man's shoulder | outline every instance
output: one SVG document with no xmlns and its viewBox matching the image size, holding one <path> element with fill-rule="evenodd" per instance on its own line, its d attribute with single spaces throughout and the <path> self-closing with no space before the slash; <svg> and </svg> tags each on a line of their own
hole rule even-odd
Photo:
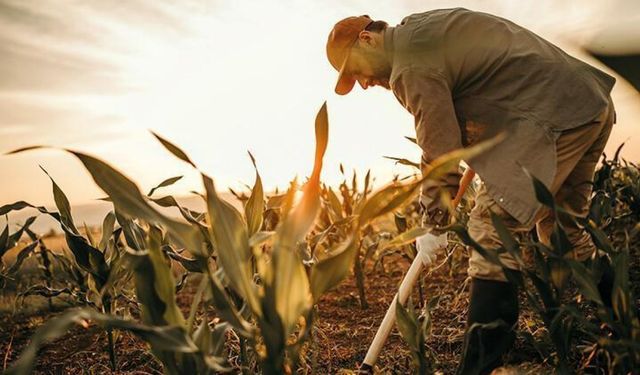
<svg viewBox="0 0 640 375">
<path fill-rule="evenodd" d="M 461 7 L 454 8 L 435 9 L 423 12 L 415 13 L 409 15 L 402 19 L 401 23 L 398 25 L 405 25 L 426 20 L 435 21 L 445 19 L 450 16 L 467 14 L 465 15 L 481 14 L 481 13 Z"/>
<path fill-rule="evenodd" d="M 480 25 L 495 22 L 497 17 L 489 14 L 475 11 L 464 8 L 448 8 L 446 9 L 435 9 L 420 13 L 416 13 L 406 16 L 395 28 L 395 38 L 400 46 L 414 50 L 417 48 L 431 48 L 440 46 L 445 39 L 456 38 L 457 32 L 452 33 L 447 31 L 473 28 L 474 25 Z"/>
</svg>

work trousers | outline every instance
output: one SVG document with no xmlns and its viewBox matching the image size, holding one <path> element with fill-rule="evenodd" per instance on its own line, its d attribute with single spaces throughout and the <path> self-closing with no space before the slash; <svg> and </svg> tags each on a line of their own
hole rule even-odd
<svg viewBox="0 0 640 375">
<path fill-rule="evenodd" d="M 559 136 L 556 143 L 557 161 L 556 173 L 550 188 L 557 205 L 561 206 L 581 217 L 588 216 L 595 168 L 602 154 L 615 120 L 615 111 L 610 98 L 608 107 L 593 121 L 573 129 L 563 131 Z M 475 205 L 470 214 L 468 228 L 470 236 L 484 248 L 489 251 L 496 251 L 502 244 L 492 222 L 490 211 L 500 217 L 508 229 L 515 235 L 532 230 L 534 225 L 541 243 L 548 244 L 553 230 L 555 219 L 551 210 L 545 207 L 538 211 L 534 224 L 527 226 L 520 223 L 497 204 L 488 194 L 484 184 L 481 184 L 476 197 Z M 596 249 L 588 233 L 573 222 L 561 222 L 573 246 L 573 250 L 568 256 L 580 261 L 585 260 L 592 256 Z M 469 262 L 468 273 L 471 277 L 490 280 L 507 281 L 500 265 L 495 264 L 472 249 Z M 503 264 L 510 269 L 518 270 L 519 266 L 515 259 L 507 252 L 503 252 L 499 256 Z"/>
</svg>

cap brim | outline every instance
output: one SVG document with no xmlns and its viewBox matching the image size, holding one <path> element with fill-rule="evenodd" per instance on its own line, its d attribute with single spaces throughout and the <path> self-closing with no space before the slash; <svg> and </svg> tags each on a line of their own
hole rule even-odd
<svg viewBox="0 0 640 375">
<path fill-rule="evenodd" d="M 344 71 L 348 61 L 348 56 L 343 63 L 341 68 L 339 72 L 338 79 L 336 84 L 335 91 L 338 95 L 346 95 L 352 90 L 354 86 L 356 81 L 348 75 L 344 73 Z"/>
<path fill-rule="evenodd" d="M 345 95 L 349 93 L 353 88 L 355 84 L 355 80 L 349 78 L 345 76 L 341 75 L 339 78 L 335 88 L 335 92 L 339 95 Z"/>
</svg>

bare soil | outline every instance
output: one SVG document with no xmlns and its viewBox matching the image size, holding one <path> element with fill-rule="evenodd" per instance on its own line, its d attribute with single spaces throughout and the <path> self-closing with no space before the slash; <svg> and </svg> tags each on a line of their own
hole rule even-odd
<svg viewBox="0 0 640 375">
<path fill-rule="evenodd" d="M 336 288 L 322 297 L 317 306 L 316 324 L 311 340 L 303 352 L 300 373 L 332 374 L 352 374 L 360 365 L 404 274 L 408 268 L 409 261 L 396 254 L 386 257 L 382 267 L 368 263 L 366 267 L 366 297 L 369 307 L 362 310 L 354 277 L 349 277 Z M 100 374 L 104 373 L 125 374 L 162 374 L 162 366 L 150 353 L 145 343 L 134 335 L 120 331 L 116 340 L 117 372 L 110 371 L 106 333 L 94 325 L 87 328 L 77 326 L 59 339 L 47 344 L 40 353 L 35 374 Z M 439 265 L 428 272 L 423 272 L 420 287 L 414 289 L 412 300 L 421 305 L 438 295 L 439 302 L 431 313 L 434 322 L 426 344 L 435 357 L 434 368 L 441 374 L 453 374 L 462 348 L 468 301 L 468 286 L 466 270 L 467 258 L 464 250 L 458 249 L 452 258 L 439 260 Z M 65 299 L 56 298 L 53 310 L 49 309 L 45 299 L 37 296 L 27 298 L 24 304 L 16 307 L 9 305 L 8 289 L 3 289 L 0 304 L 0 368 L 5 369 L 14 361 L 29 342 L 32 335 L 38 327 L 71 306 Z M 551 344 L 545 341 L 546 331 L 540 320 L 531 310 L 521 294 L 520 305 L 519 334 L 516 342 L 505 358 L 508 374 L 553 374 L 552 359 L 547 356 L 554 351 Z M 376 373 L 387 374 L 413 373 L 410 350 L 395 328 L 387 341 L 376 365 Z M 633 243 L 631 250 L 630 281 L 635 296 L 640 296 L 640 243 Z M 195 285 L 189 285 L 177 294 L 178 303 L 187 315 L 195 290 Z M 230 343 L 231 364 L 237 363 L 237 345 Z M 52 238 L 47 245 L 58 252 L 64 245 Z M 576 349 L 571 362 L 578 363 L 584 359 Z M 35 271 L 33 275 L 22 275 L 23 279 L 30 280 L 38 276 Z M 580 304 L 581 309 L 588 313 L 589 304 Z M 635 302 L 640 308 L 640 299 Z M 535 338 L 534 343 L 527 336 Z"/>
</svg>

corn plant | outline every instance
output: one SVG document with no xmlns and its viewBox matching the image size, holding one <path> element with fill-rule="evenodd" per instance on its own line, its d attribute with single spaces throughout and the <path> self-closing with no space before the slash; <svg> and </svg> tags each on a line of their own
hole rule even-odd
<svg viewBox="0 0 640 375">
<path fill-rule="evenodd" d="M 435 355 L 428 347 L 426 342 L 430 334 L 432 323 L 430 312 L 437 304 L 439 298 L 432 298 L 419 315 L 416 312 L 411 297 L 407 303 L 406 308 L 397 301 L 395 306 L 396 310 L 397 324 L 398 330 L 405 341 L 409 346 L 411 350 L 411 355 L 415 370 L 417 374 L 434 374 Z"/>
<path fill-rule="evenodd" d="M 6 253 L 17 245 L 23 235 L 24 232 L 29 230 L 30 225 L 35 221 L 36 217 L 31 217 L 16 231 L 10 234 L 9 227 L 9 220 L 7 215 L 7 222 L 3 230 L 0 235 L 0 286 L 4 287 L 7 279 L 13 279 L 23 263 L 32 253 L 39 243 L 33 241 L 22 249 L 20 251 L 16 256 L 16 260 L 9 268 L 5 264 L 3 258 Z M 0 215 L 5 215 L 12 210 L 10 210 L 4 206 L 0 208 Z"/>
<path fill-rule="evenodd" d="M 91 321 L 107 330 L 120 329 L 135 334 L 148 343 L 154 356 L 162 363 L 166 374 L 208 374 L 228 371 L 222 352 L 225 333 L 229 326 L 224 323 L 212 326 L 204 319 L 196 328 L 193 316 L 186 320 L 176 303 L 175 296 L 175 285 L 169 263 L 160 249 L 163 237 L 160 228 L 151 225 L 142 250 L 129 250 L 123 257 L 133 271 L 137 298 L 142 308 L 142 323 L 87 309 L 72 310 L 46 323 L 34 335 L 30 344 L 20 357 L 7 372 L 7 374 L 25 374 L 31 371 L 39 348 L 47 341 L 63 334 L 72 326 L 78 324 L 87 327 Z M 193 304 L 200 303 L 197 297 Z"/>
<path fill-rule="evenodd" d="M 84 165 L 112 202 L 127 245 L 128 270 L 133 270 L 138 300 L 142 306 L 143 326 L 102 314 L 82 310 L 46 327 L 36 335 L 35 345 L 64 331 L 64 327 L 87 318 L 109 329 L 118 328 L 131 330 L 150 342 L 154 355 L 162 362 L 166 373 L 188 373 L 224 370 L 223 361 L 198 344 L 211 341 L 211 328 L 206 320 L 194 331 L 195 308 L 201 299 L 214 305 L 222 318 L 241 336 L 251 344 L 265 373 L 280 373 L 296 366 L 298 352 L 307 338 L 313 319 L 312 306 L 324 292 L 334 286 L 349 273 L 355 241 L 350 237 L 336 245 L 321 259 L 308 268 L 303 263 L 298 252 L 299 245 L 313 226 L 320 207 L 320 175 L 323 157 L 327 144 L 328 126 L 326 106 L 322 106 L 316 120 L 316 158 L 311 178 L 304 184 L 302 200 L 294 206 L 295 182 L 282 199 L 278 221 L 273 231 L 263 231 L 264 199 L 259 174 L 243 214 L 218 196 L 211 178 L 202 173 L 207 208 L 204 225 L 192 212 L 181 211 L 190 224 L 178 222 L 159 213 L 150 203 L 154 200 L 142 194 L 135 183 L 105 163 L 88 155 L 71 151 Z M 71 217 L 68 202 L 54 182 L 54 194 L 60 213 L 41 212 L 50 214 L 60 222 L 77 263 L 90 274 L 90 282 L 103 287 L 107 285 L 110 268 L 103 254 L 77 233 Z M 203 274 L 203 290 L 195 300 L 189 318 L 185 320 L 174 301 L 175 285 L 168 270 L 166 254 L 175 259 L 179 251 L 169 251 L 173 248 L 186 249 L 192 258 L 177 257 Z M 368 203 L 368 219 L 374 219 L 390 202 L 378 199 Z M 186 154 L 168 141 L 156 136 L 161 143 L 176 156 L 195 167 Z M 28 349 L 15 368 L 24 369 L 32 365 L 34 350 Z M 161 341 L 157 335 L 171 333 L 171 341 Z M 23 202 L 12 205 L 14 209 L 30 205 Z M 174 204 L 169 198 L 160 203 Z M 411 185 L 403 190 L 416 190 Z"/>
<path fill-rule="evenodd" d="M 234 290 L 244 301 L 243 307 L 249 309 L 261 337 L 246 337 L 260 356 L 262 370 L 266 373 L 277 373 L 293 371 L 297 364 L 300 349 L 308 338 L 313 321 L 313 304 L 317 302 L 322 294 L 334 286 L 349 273 L 359 241 L 359 229 L 371 221 L 401 205 L 418 188 L 416 183 L 384 189 L 362 202 L 358 225 L 354 225 L 345 235 L 320 253 L 316 253 L 309 260 L 307 268 L 303 262 L 304 250 L 309 248 L 307 234 L 314 228 L 320 209 L 320 175 L 323 157 L 327 143 L 328 128 L 326 109 L 324 105 L 316 118 L 316 158 L 311 176 L 304 186 L 302 198 L 296 207 L 292 206 L 297 183 L 294 181 L 280 203 L 278 223 L 273 234 L 259 230 L 265 225 L 266 212 L 259 175 L 256 171 L 256 182 L 246 203 L 244 216 L 218 198 L 211 179 L 203 177 L 206 190 L 212 242 L 217 252 L 221 267 L 230 289 Z M 239 314 L 234 314 L 232 326 L 241 328 L 247 324 L 240 325 Z M 234 305 L 228 304 L 227 311 L 234 311 Z M 270 245 L 260 246 L 270 237 Z"/>
<path fill-rule="evenodd" d="M 117 238 L 112 238 L 116 216 L 111 212 L 104 218 L 102 237 L 99 244 L 92 238 L 89 230 L 85 227 L 86 238 L 81 235 L 74 222 L 68 198 L 50 175 L 53 188 L 53 193 L 58 212 L 51 212 L 43 207 L 38 207 L 25 202 L 18 202 L 0 208 L 0 210 L 17 210 L 27 207 L 36 208 L 39 212 L 49 215 L 59 222 L 64 233 L 67 244 L 73 256 L 75 266 L 84 271 L 86 278 L 86 294 L 80 295 L 85 301 L 106 314 L 113 314 L 116 309 L 115 301 L 128 281 L 128 271 L 120 266 L 120 252 L 117 246 Z M 20 295 L 24 296 L 38 294 L 48 298 L 65 293 L 76 295 L 73 290 L 67 288 L 52 290 L 45 280 L 45 285 L 34 285 Z M 115 369 L 116 365 L 114 334 L 110 327 L 107 331 L 108 343 L 107 350 L 109 354 L 112 368 Z M 47 251 L 41 246 L 41 256 L 46 257 Z M 40 242 L 36 239 L 31 246 L 35 247 Z"/>
<path fill-rule="evenodd" d="M 619 154 L 624 144 L 623 142 L 617 149 L 612 159 L 603 158 L 601 166 L 595 173 L 593 186 L 594 194 L 589 216 L 601 229 L 608 229 L 612 225 L 623 226 L 640 220 L 640 168 L 635 164 L 620 158 Z"/>
<path fill-rule="evenodd" d="M 321 215 L 319 232 L 313 242 L 313 246 L 310 256 L 312 257 L 315 251 L 320 249 L 324 241 L 328 246 L 340 241 L 353 231 L 358 222 L 356 219 L 359 211 L 371 192 L 370 179 L 370 170 L 365 174 L 363 191 L 358 190 L 357 174 L 354 170 L 350 186 L 347 182 L 343 165 L 340 163 L 340 170 L 345 178 L 338 187 L 340 198 L 332 188 L 325 186 L 322 190 L 323 209 Z M 368 255 L 372 253 L 377 245 L 376 235 L 371 225 L 366 225 L 360 229 L 359 237 L 363 240 L 358 244 L 358 250 L 354 256 L 354 270 L 356 286 L 358 290 L 361 308 L 368 308 L 365 289 L 365 276 L 364 265 Z"/>
<path fill-rule="evenodd" d="M 12 371 L 23 372 L 31 368 L 37 348 L 43 342 L 64 332 L 70 325 L 92 321 L 108 330 L 115 328 L 131 331 L 150 343 L 152 352 L 163 364 L 165 373 L 204 373 L 229 370 L 222 353 L 223 333 L 230 328 L 253 350 L 264 373 L 271 374 L 296 371 L 301 349 L 308 339 L 314 320 L 314 305 L 326 291 L 338 284 L 351 270 L 355 255 L 362 241 L 361 232 L 375 219 L 392 212 L 413 197 L 423 180 L 392 184 L 361 200 L 351 220 L 355 221 L 342 238 L 304 262 L 304 250 L 308 249 L 321 207 L 321 170 L 328 139 L 328 114 L 324 104 L 316 117 L 316 150 L 313 171 L 303 186 L 301 199 L 294 203 L 299 184 L 294 180 L 285 195 L 268 198 L 266 205 L 260 177 L 256 167 L 256 181 L 242 213 L 220 197 L 215 188 L 213 179 L 201 172 L 206 210 L 203 214 L 183 209 L 179 211 L 187 223 L 177 221 L 160 213 L 151 203 L 181 208 L 172 197 L 152 198 L 154 190 L 145 196 L 135 183 L 103 161 L 82 153 L 67 150 L 79 159 L 114 206 L 116 219 L 125 240 L 117 265 L 133 275 L 137 298 L 142 310 L 142 323 L 115 317 L 106 310 L 99 312 L 85 309 L 71 312 L 41 329 Z M 40 212 L 51 215 L 60 222 L 75 261 L 89 276 L 89 284 L 101 292 L 104 307 L 106 293 L 114 284 L 113 260 L 91 239 L 80 236 L 72 220 L 68 200 L 53 181 L 55 199 L 60 213 L 52 213 L 40 208 Z M 175 303 L 176 284 L 169 267 L 171 260 L 179 261 L 189 272 L 200 274 L 201 284 L 186 319 Z M 197 168 L 184 152 L 168 141 L 154 134 L 159 141 L 176 157 Z M 201 303 L 214 308 L 217 317 L 212 321 L 205 315 L 196 328 L 197 312 Z M 455 153 L 442 165 L 457 163 L 463 154 Z M 33 205 L 18 202 L 9 206 L 9 210 Z M 113 218 L 108 218 L 106 227 L 112 229 Z M 13 151 L 20 152 L 40 147 L 36 146 Z"/>
<path fill-rule="evenodd" d="M 363 190 L 359 192 L 357 180 L 357 173 L 354 171 L 350 186 L 345 178 L 339 187 L 340 197 L 329 187 L 324 187 L 322 194 L 323 208 L 319 225 L 317 232 L 311 241 L 310 257 L 323 251 L 323 247 L 341 240 L 351 233 L 357 232 L 357 250 L 354 255 L 353 268 L 356 286 L 358 290 L 361 309 L 368 308 L 365 283 L 365 263 L 379 252 L 388 249 L 382 245 L 389 241 L 391 235 L 386 231 L 377 230 L 374 218 L 367 216 L 366 206 L 369 201 L 384 200 L 389 200 L 395 204 L 386 208 L 381 215 L 388 215 L 415 200 L 416 194 L 420 179 L 414 178 L 408 183 L 403 183 L 397 179 L 382 189 L 372 194 L 370 171 L 365 175 Z M 425 232 L 420 228 L 402 234 L 402 239 L 406 242 Z M 391 240 L 389 246 L 393 246 L 397 241 Z M 344 170 L 341 164 L 340 169 L 344 175 Z M 405 189 L 410 185 L 412 189 Z"/>
<path fill-rule="evenodd" d="M 638 234 L 637 226 L 625 232 L 625 242 L 616 249 L 596 222 L 605 227 L 612 223 L 609 215 L 620 207 L 608 211 L 601 206 L 609 203 L 600 199 L 594 199 L 592 203 L 591 216 L 586 218 L 576 217 L 555 203 L 552 195 L 542 182 L 531 176 L 537 199 L 551 210 L 556 220 L 549 245 L 545 245 L 530 237 L 523 245 L 509 232 L 500 218 L 492 214 L 493 224 L 502 242 L 502 247 L 491 252 L 483 248 L 470 237 L 462 225 L 458 225 L 453 228 L 462 240 L 487 259 L 502 266 L 509 281 L 519 286 L 524 293 L 530 306 L 540 317 L 555 348 L 555 365 L 559 373 L 565 374 L 574 373 L 570 361 L 573 342 L 580 336 L 592 344 L 582 344 L 590 354 L 587 363 L 600 355 L 606 358 L 606 366 L 610 373 L 626 373 L 638 368 L 639 353 L 637 344 L 640 333 L 640 325 L 629 281 L 629 244 L 632 238 Z M 579 262 L 570 258 L 572 246 L 561 223 L 574 220 L 590 233 L 598 251 L 590 261 Z M 609 333 L 603 332 L 598 324 L 594 324 L 575 304 L 567 299 L 571 278 L 575 283 L 582 295 L 596 307 L 596 318 L 607 328 Z M 609 291 L 612 298 L 608 301 L 602 292 L 601 278 L 609 262 L 615 276 Z M 497 255 L 505 251 L 513 255 L 521 269 L 521 273 L 504 267 Z M 535 262 L 532 266 L 524 260 L 523 249 L 531 251 Z M 599 170 L 599 174 L 612 172 Z M 484 328 L 471 326 L 471 330 Z M 611 164 L 604 163 L 606 169 Z M 596 190 L 595 195 L 602 193 Z"/>
</svg>

